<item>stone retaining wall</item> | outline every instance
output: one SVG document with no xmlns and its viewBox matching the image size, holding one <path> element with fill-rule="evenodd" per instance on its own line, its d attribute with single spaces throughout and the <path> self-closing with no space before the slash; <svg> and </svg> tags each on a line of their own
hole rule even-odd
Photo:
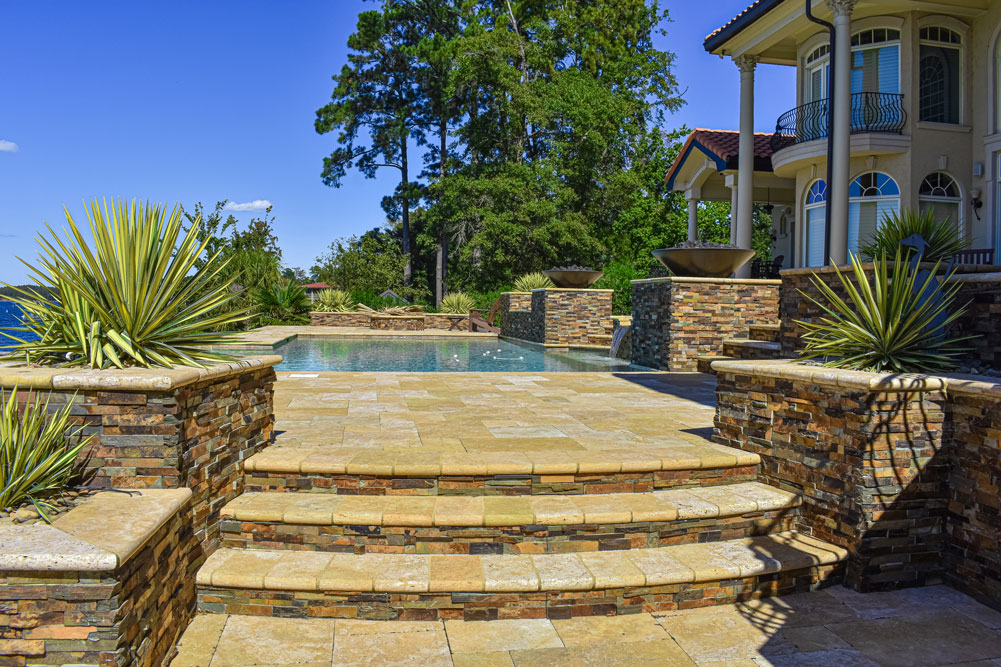
<svg viewBox="0 0 1001 667">
<path fill-rule="evenodd" d="M 633 363 L 658 369 L 676 371 L 697 371 L 697 356 L 721 354 L 723 340 L 729 338 L 748 338 L 750 325 L 774 323 L 778 320 L 780 280 L 687 278 L 669 277 L 632 281 L 633 297 L 631 344 Z"/>
<path fill-rule="evenodd" d="M 196 611 L 194 574 L 198 545 L 191 523 L 191 504 L 169 491 L 143 491 L 157 501 L 156 494 L 171 495 L 165 506 L 148 511 L 150 498 L 114 498 L 102 503 L 110 493 L 102 494 L 48 526 L 10 526 L 2 533 L 10 553 L 12 543 L 19 543 L 17 532 L 37 533 L 46 537 L 39 554 L 31 554 L 33 537 L 27 537 L 22 552 L 34 563 L 26 568 L 8 556 L 0 567 L 0 665 L 95 665 L 120 667 L 161 665 Z M 58 529 L 61 525 L 71 531 L 74 514 L 79 512 L 88 543 Z M 123 534 L 129 545 L 119 554 L 108 551 L 122 542 Z M 133 512 L 120 511 L 124 504 L 137 506 Z M 104 530 L 109 537 L 107 547 L 98 533 Z"/>
<path fill-rule="evenodd" d="M 20 385 L 19 400 L 28 400 L 27 387 L 48 393 L 53 404 L 74 401 L 72 416 L 92 439 L 83 452 L 88 485 L 109 488 L 190 488 L 193 493 L 192 505 L 195 535 L 207 551 L 218 542 L 219 508 L 242 492 L 243 462 L 272 441 L 274 422 L 273 397 L 274 367 L 282 357 L 271 355 L 199 369 L 62 370 L 7 367 L 0 376 L 0 389 Z"/>
<path fill-rule="evenodd" d="M 424 315 L 424 329 L 449 330 L 452 325 L 452 318 L 461 317 L 464 319 L 452 330 L 459 331 L 470 331 L 469 319 L 468 315 L 441 313 L 428 313 Z"/>
<path fill-rule="evenodd" d="M 370 321 L 370 328 L 378 330 L 411 331 L 416 331 L 423 330 L 425 326 L 425 315 L 423 314 L 396 316 L 395 315 L 373 314 Z"/>
<path fill-rule="evenodd" d="M 310 312 L 310 325 L 315 326 L 358 327 L 370 327 L 371 313 L 363 312 Z"/>
<path fill-rule="evenodd" d="M 906 376 L 833 370 L 787 362 L 715 361 L 718 381 L 715 442 L 761 455 L 760 480 L 804 496 L 800 530 L 850 550 L 845 583 L 864 591 L 946 582 L 988 604 L 1001 609 L 1001 453 L 998 436 L 1001 431 L 1001 382 L 958 376 Z"/>
<path fill-rule="evenodd" d="M 954 279 L 963 283 L 956 299 L 957 304 L 969 304 L 967 311 L 955 324 L 951 334 L 958 336 L 974 336 L 964 344 L 972 349 L 957 363 L 972 369 L 1001 370 L 1001 308 L 1001 272 L 996 272 L 1001 267 L 981 266 L 961 266 Z M 833 266 L 806 269 L 789 269 L 781 272 L 781 301 L 779 309 L 781 320 L 780 344 L 782 357 L 794 357 L 804 346 L 801 336 L 803 332 L 795 321 L 813 321 L 824 312 L 807 297 L 824 302 L 811 278 L 814 274 L 841 296 L 847 296 Z M 867 273 L 872 271 L 873 263 L 864 263 Z M 851 271 L 851 266 L 838 267 L 842 272 Z"/>
</svg>

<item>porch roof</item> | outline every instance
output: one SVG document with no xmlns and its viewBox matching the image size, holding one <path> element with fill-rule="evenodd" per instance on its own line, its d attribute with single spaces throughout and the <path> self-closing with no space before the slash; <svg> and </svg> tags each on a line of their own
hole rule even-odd
<svg viewBox="0 0 1001 667">
<path fill-rule="evenodd" d="M 742 30 L 772 9 L 780 4 L 784 0 L 756 0 L 735 17 L 705 37 L 704 46 L 706 51 L 712 52 Z"/>
<path fill-rule="evenodd" d="M 676 177 L 687 159 L 694 153 L 700 153 L 714 162 L 718 172 L 738 169 L 739 132 L 730 130 L 718 130 L 698 128 L 689 135 L 684 145 L 665 176 L 665 181 L 670 189 L 674 189 Z M 773 152 L 770 143 L 772 133 L 754 133 L 754 172 L 772 172 L 771 156 Z"/>
</svg>

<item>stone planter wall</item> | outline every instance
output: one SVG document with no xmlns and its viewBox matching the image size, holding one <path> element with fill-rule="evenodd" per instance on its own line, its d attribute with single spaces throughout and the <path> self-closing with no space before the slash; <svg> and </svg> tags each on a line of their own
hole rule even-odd
<svg viewBox="0 0 1001 667">
<path fill-rule="evenodd" d="M 191 488 L 195 535 L 206 552 L 213 550 L 218 541 L 219 508 L 242 492 L 244 460 L 272 442 L 274 421 L 273 402 L 274 367 L 282 357 L 270 355 L 212 366 L 206 369 L 65 370 L 8 366 L 0 371 L 0 389 L 20 386 L 19 400 L 28 400 L 27 388 L 50 393 L 52 404 L 74 401 L 73 417 L 93 439 L 83 453 L 88 485 L 110 488 Z"/>
<path fill-rule="evenodd" d="M 973 369 L 1001 370 L 1001 327 L 996 325 L 1001 313 L 1001 267 L 983 266 L 961 266 L 954 279 L 963 283 L 956 300 L 957 305 L 969 302 L 968 310 L 954 325 L 951 335 L 976 337 L 964 344 L 973 349 L 958 363 Z M 813 321 L 823 314 L 821 309 L 807 298 L 803 293 L 814 299 L 820 299 L 820 294 L 810 277 L 815 274 L 842 297 L 846 296 L 834 267 L 827 266 L 808 269 L 789 269 L 781 272 L 781 301 L 780 306 L 781 328 L 780 341 L 782 357 L 794 357 L 803 347 L 802 330 L 795 321 Z M 851 266 L 839 266 L 842 272 L 851 271 Z M 873 264 L 865 263 L 866 270 L 871 272 Z M 934 265 L 925 265 L 930 269 Z"/>
<path fill-rule="evenodd" d="M 413 331 L 423 330 L 425 325 L 425 314 L 399 316 L 379 314 L 371 315 L 370 328 L 378 330 Z"/>
<path fill-rule="evenodd" d="M 371 314 L 366 312 L 310 312 L 310 325 L 315 326 L 356 327 L 370 327 Z"/>
<path fill-rule="evenodd" d="M 436 313 L 427 313 L 424 317 L 424 329 L 449 330 L 452 323 L 451 319 L 460 316 L 456 314 Z M 470 329 L 468 314 L 461 316 L 464 320 L 451 331 L 469 331 Z"/>
<path fill-rule="evenodd" d="M 501 294 L 502 305 L 500 311 L 500 332 L 502 336 L 524 340 L 540 342 L 543 336 L 540 319 L 535 318 L 532 311 L 532 292 L 506 292 Z"/>
<path fill-rule="evenodd" d="M 693 278 L 669 277 L 632 281 L 633 299 L 631 345 L 633 363 L 658 369 L 676 371 L 696 371 L 698 356 L 722 353 L 722 341 L 727 338 L 748 338 L 750 325 L 776 323 L 778 318 L 780 280 Z"/>
<path fill-rule="evenodd" d="M 761 455 L 761 481 L 804 495 L 800 529 L 850 550 L 845 583 L 864 591 L 946 582 L 996 607 L 1001 607 L 1001 459 L 997 434 L 1001 431 L 1001 382 L 985 382 L 962 377 L 907 376 L 831 370 L 789 362 L 715 361 L 718 381 L 715 441 Z"/>
<path fill-rule="evenodd" d="M 102 492 L 55 521 L 53 525 L 5 525 L 0 532 L 0 665 L 46 664 L 51 665 L 83 664 L 119 667 L 161 665 L 192 618 L 195 610 L 194 558 L 199 550 L 191 523 L 190 492 L 186 489 L 142 491 L 141 498 Z"/>
</svg>

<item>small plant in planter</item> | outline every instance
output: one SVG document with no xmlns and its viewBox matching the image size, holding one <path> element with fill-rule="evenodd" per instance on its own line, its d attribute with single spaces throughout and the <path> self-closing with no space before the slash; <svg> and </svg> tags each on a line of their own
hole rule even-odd
<svg viewBox="0 0 1001 667">
<path fill-rule="evenodd" d="M 815 275 L 811 280 L 822 296 L 821 301 L 804 294 L 827 314 L 817 322 L 796 321 L 806 332 L 802 338 L 807 342 L 800 359 L 821 359 L 828 367 L 881 372 L 938 372 L 955 370 L 958 358 L 966 349 L 959 344 L 967 338 L 947 338 L 948 327 L 964 312 L 965 307 L 953 308 L 959 284 L 948 282 L 950 274 L 939 284 L 936 275 L 940 262 L 930 271 L 920 271 L 914 262 L 902 258 L 899 246 L 891 263 L 883 254 L 876 260 L 871 277 L 857 256 L 851 255 L 852 273 L 847 275 L 836 269 L 837 276 L 848 298 L 843 298 Z"/>
<path fill-rule="evenodd" d="M 49 514 L 56 509 L 51 501 L 66 490 L 76 473 L 75 460 L 90 439 L 79 436 L 83 427 L 71 428 L 69 424 L 72 401 L 50 414 L 48 398 L 43 402 L 40 396 L 29 394 L 20 411 L 18 407 L 17 388 L 0 393 L 0 508 L 12 510 L 27 503 L 31 504 L 43 520 L 49 522 Z"/>
<path fill-rule="evenodd" d="M 516 280 L 514 286 L 514 291 L 521 292 L 529 292 L 535 289 L 544 289 L 556 287 L 554 282 L 547 276 L 541 272 L 536 272 L 523 275 Z"/>
<path fill-rule="evenodd" d="M 356 312 L 357 306 L 351 296 L 347 291 L 335 289 L 326 289 L 319 292 L 316 304 L 316 310 L 320 312 Z"/>
<path fill-rule="evenodd" d="M 233 334 L 217 331 L 247 319 L 247 311 L 231 307 L 240 293 L 231 289 L 231 282 L 215 282 L 225 264 L 215 254 L 199 267 L 197 262 L 212 238 L 198 242 L 199 218 L 183 233 L 181 209 L 175 207 L 168 216 L 163 207 L 119 201 L 102 209 L 95 200 L 87 212 L 93 242 L 89 244 L 67 210 L 68 238 L 61 239 L 47 226 L 52 239 L 40 237 L 39 267 L 24 262 L 39 289 L 15 289 L 19 294 L 12 299 L 23 311 L 23 325 L 14 330 L 36 335 L 37 341 L 3 333 L 13 343 L 1 347 L 10 353 L 2 359 L 49 365 L 100 368 L 135 366 L 150 367 L 197 366 L 233 358 L 208 347 L 233 341 Z"/>
<path fill-rule="evenodd" d="M 472 297 L 463 292 L 451 292 L 443 297 L 439 306 L 439 312 L 451 314 L 468 314 L 471 309 L 475 306 L 475 302 Z"/>
</svg>

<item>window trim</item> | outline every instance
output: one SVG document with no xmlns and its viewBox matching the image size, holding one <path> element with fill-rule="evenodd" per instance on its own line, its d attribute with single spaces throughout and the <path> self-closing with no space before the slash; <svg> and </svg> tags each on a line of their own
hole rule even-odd
<svg viewBox="0 0 1001 667">
<path fill-rule="evenodd" d="M 918 58 L 916 62 L 917 83 L 916 92 L 918 122 L 961 127 L 966 124 L 966 102 L 965 67 L 967 36 L 968 31 L 956 30 L 954 25 L 949 25 L 945 22 L 926 21 L 918 26 Z M 958 53 L 958 118 L 956 123 L 923 120 L 920 116 L 921 108 L 921 47 L 926 45 L 942 48 L 954 48 Z M 959 37 L 961 41 L 957 44 L 921 38 L 920 34 L 924 29 L 933 27 L 948 29 Z"/>
</svg>

